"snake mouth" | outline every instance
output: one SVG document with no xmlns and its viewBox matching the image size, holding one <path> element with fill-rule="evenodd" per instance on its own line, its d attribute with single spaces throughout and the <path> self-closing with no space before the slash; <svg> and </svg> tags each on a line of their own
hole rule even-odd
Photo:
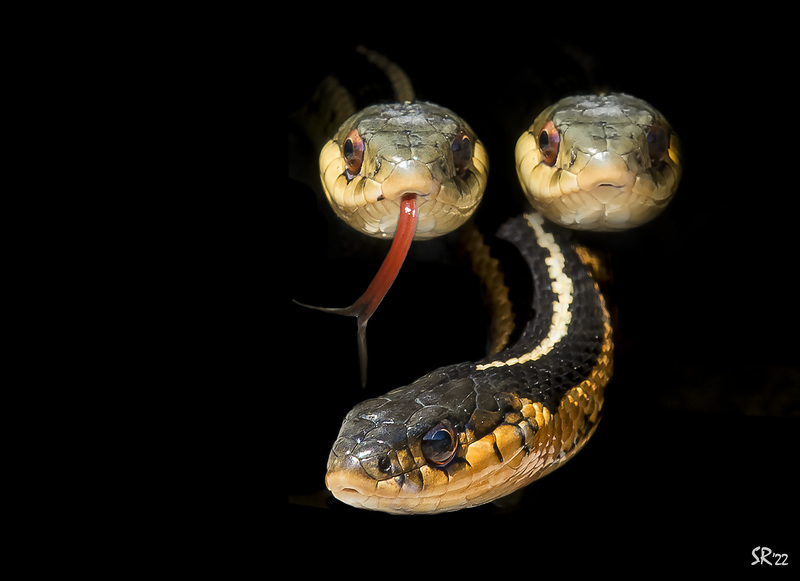
<svg viewBox="0 0 800 581">
<path fill-rule="evenodd" d="M 376 483 L 370 481 L 366 475 L 355 469 L 330 469 L 326 475 L 325 480 L 326 486 L 334 497 L 340 501 L 351 506 L 361 507 L 365 507 L 369 500 L 375 496 L 376 490 Z M 355 480 L 363 481 L 361 487 Z"/>
<path fill-rule="evenodd" d="M 355 488 L 349 487 L 341 487 L 343 488 L 331 489 L 331 492 L 335 498 L 349 505 L 362 505 L 365 498 L 365 495 Z"/>
<path fill-rule="evenodd" d="M 335 468 L 329 467 L 325 480 L 326 486 L 335 499 L 356 508 L 381 511 L 398 514 L 407 514 L 417 512 L 429 512 L 439 506 L 442 490 L 432 495 L 423 491 L 414 479 L 408 479 L 408 473 L 396 474 L 384 480 L 375 480 L 369 477 L 360 466 L 356 466 L 351 458 Z"/>
<path fill-rule="evenodd" d="M 426 193 L 411 191 L 404 191 L 401 195 L 401 197 L 407 194 L 416 195 L 414 196 L 425 198 L 430 196 L 430 192 Z M 382 194 L 376 198 L 376 202 L 386 201 L 386 196 Z"/>
<path fill-rule="evenodd" d="M 584 191 L 589 191 L 601 188 L 609 188 L 617 190 L 624 189 L 630 189 L 634 184 L 636 180 L 636 174 L 624 168 L 613 171 L 608 171 L 602 172 L 598 171 L 592 172 L 585 171 L 577 174 L 577 186 Z"/>
<path fill-rule="evenodd" d="M 439 199 L 439 189 L 437 181 L 437 187 L 424 192 L 416 189 L 404 189 L 398 198 L 385 199 L 382 203 L 387 204 L 387 211 L 378 219 L 377 227 L 384 237 L 392 237 L 396 235 L 403 201 L 413 198 L 418 209 L 418 220 L 414 236 L 418 240 L 439 236 L 434 231 L 443 221 L 441 217 L 453 212 L 447 208 L 452 207 Z"/>
<path fill-rule="evenodd" d="M 387 194 L 388 193 L 383 193 L 377 197 L 375 201 L 378 202 L 394 203 L 398 208 L 400 205 L 404 197 L 413 195 L 418 198 L 424 198 L 435 197 L 440 188 L 439 182 L 432 182 L 431 187 L 425 189 L 425 190 L 414 188 L 402 188 Z"/>
</svg>

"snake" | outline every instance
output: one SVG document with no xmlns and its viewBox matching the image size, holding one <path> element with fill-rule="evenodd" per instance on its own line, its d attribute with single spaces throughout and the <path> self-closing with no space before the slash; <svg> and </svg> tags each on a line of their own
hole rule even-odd
<svg viewBox="0 0 800 581">
<path fill-rule="evenodd" d="M 682 170 L 680 140 L 662 114 L 646 102 L 624 93 L 567 96 L 543 110 L 520 136 L 515 149 L 515 170 L 530 208 L 502 224 L 492 239 L 514 248 L 530 275 L 530 304 L 518 308 L 530 315 L 513 341 L 507 331 L 485 358 L 440 367 L 411 383 L 357 404 L 345 417 L 329 455 L 325 484 L 335 498 L 354 507 L 396 514 L 436 514 L 479 506 L 515 493 L 566 463 L 589 441 L 601 420 L 606 388 L 614 372 L 614 339 L 609 310 L 598 282 L 596 257 L 574 239 L 573 230 L 618 231 L 640 226 L 660 214 L 676 192 Z M 392 160 L 395 168 L 414 161 L 443 168 L 439 174 L 478 186 L 467 190 L 482 193 L 489 167 L 483 150 L 477 160 L 459 154 L 462 139 L 469 139 L 462 149 L 477 152 L 478 139 L 466 124 L 447 110 L 438 119 L 449 128 L 429 131 L 430 148 L 417 128 L 425 115 L 414 101 L 391 104 L 388 114 L 368 109 L 346 120 L 320 154 L 320 173 L 329 201 L 339 217 L 357 216 L 352 223 L 368 236 L 390 236 L 416 226 L 415 199 L 433 194 L 429 185 L 416 174 L 407 180 L 393 180 L 387 192 L 372 182 L 386 162 L 380 151 L 405 152 Z M 501 262 L 479 237 L 474 252 L 500 282 L 493 292 L 499 305 L 508 303 Z M 465 211 L 449 194 L 442 202 L 442 223 L 461 227 Z M 365 310 L 356 300 L 355 308 L 325 309 L 357 317 Z M 444 163 L 413 152 L 444 151 Z M 397 210 L 369 208 L 390 198 Z M 424 227 L 420 236 L 432 237 L 438 230 Z M 431 206 L 427 221 L 439 221 Z M 390 128 L 378 142 L 379 126 Z"/>
<path fill-rule="evenodd" d="M 325 196 L 338 218 L 360 233 L 379 239 L 392 238 L 392 245 L 381 267 L 364 294 L 349 307 L 333 308 L 305 305 L 326 312 L 356 317 L 358 325 L 358 344 L 362 384 L 366 384 L 367 362 L 366 331 L 368 322 L 393 283 L 413 240 L 427 240 L 445 235 L 459 228 L 473 215 L 481 200 L 488 181 L 489 161 L 485 147 L 468 123 L 452 110 L 434 103 L 415 100 L 413 86 L 403 70 L 380 54 L 359 46 L 355 52 L 387 75 L 395 100 L 358 109 L 350 91 L 340 85 L 335 77 L 326 77 L 317 93 L 324 94 L 322 113 L 310 117 L 307 111 L 301 118 L 312 117 L 312 122 L 306 122 L 306 131 L 313 136 L 326 133 L 325 127 L 348 115 L 334 135 L 325 142 L 319 156 L 319 173 Z"/>
</svg>

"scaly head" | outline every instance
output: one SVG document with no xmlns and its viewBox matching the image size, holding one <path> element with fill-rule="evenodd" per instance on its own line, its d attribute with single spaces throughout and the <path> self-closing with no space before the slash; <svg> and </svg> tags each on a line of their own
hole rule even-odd
<svg viewBox="0 0 800 581">
<path fill-rule="evenodd" d="M 645 101 L 624 94 L 569 96 L 544 110 L 517 142 L 515 153 L 518 176 L 527 197 L 535 209 L 554 222 L 573 229 L 601 231 L 618 231 L 641 225 L 651 220 L 665 208 L 675 194 L 682 171 L 680 147 L 677 136 L 663 116 Z"/>
<path fill-rule="evenodd" d="M 319 157 L 321 178 L 328 199 L 336 214 L 352 227 L 367 235 L 380 238 L 394 237 L 402 196 L 415 193 L 419 214 L 414 240 L 435 238 L 458 228 L 472 215 L 481 200 L 488 177 L 488 157 L 483 145 L 465 121 L 446 108 L 426 102 L 406 102 L 371 106 L 364 109 L 344 122 L 336 134 L 323 148 Z"/>
</svg>

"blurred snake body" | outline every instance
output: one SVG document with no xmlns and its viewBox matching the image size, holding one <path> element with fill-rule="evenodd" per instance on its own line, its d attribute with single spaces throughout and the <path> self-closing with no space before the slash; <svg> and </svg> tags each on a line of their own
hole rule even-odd
<svg viewBox="0 0 800 581">
<path fill-rule="evenodd" d="M 551 222 L 578 229 L 619 230 L 645 223 L 660 212 L 672 196 L 681 173 L 678 139 L 660 114 L 644 102 L 623 94 L 569 98 L 546 109 L 520 138 L 517 147 L 517 173 L 534 210 L 508 220 L 495 236 L 511 244 L 523 259 L 533 283 L 529 318 L 517 340 L 509 346 L 501 339 L 496 352 L 480 360 L 444 366 L 407 385 L 356 405 L 346 416 L 329 456 L 326 484 L 336 498 L 352 506 L 398 514 L 440 513 L 477 506 L 511 494 L 562 465 L 579 451 L 595 431 L 601 416 L 605 389 L 613 372 L 613 341 L 608 309 L 592 272 L 590 254 L 572 242 L 569 231 Z M 391 235 L 392 227 L 386 211 L 368 209 L 371 202 L 412 193 L 424 197 L 432 194 L 429 180 L 401 179 L 397 169 L 412 158 L 395 162 L 382 187 L 368 181 L 370 175 L 378 175 L 387 160 L 362 161 L 364 186 L 353 186 L 356 174 L 348 171 L 346 137 L 355 131 L 375 142 L 380 123 L 360 125 L 357 116 L 346 122 L 320 156 L 321 173 L 328 197 L 338 215 L 360 213 L 358 221 L 376 218 L 362 230 L 372 236 Z M 443 223 L 463 224 L 464 209 L 444 184 L 449 180 L 480 185 L 489 164 L 482 161 L 464 169 L 446 148 L 466 134 L 472 145 L 479 142 L 463 122 L 430 133 L 447 136 L 429 148 L 419 129 L 414 103 L 403 103 L 384 121 L 396 143 L 379 148 L 388 151 L 414 149 L 426 167 L 439 167 L 433 181 L 438 183 Z M 493 292 L 498 302 L 507 303 L 501 264 L 482 246 L 482 270 L 501 280 Z M 449 125 L 450 111 L 426 126 Z M 382 189 L 393 174 L 399 177 L 390 189 Z M 413 120 L 406 129 L 399 120 L 406 115 Z M 446 151 L 445 161 L 437 161 L 436 152 Z M 423 229 L 422 237 L 432 236 L 433 229 Z M 430 221 L 439 221 L 432 210 Z"/>
</svg>

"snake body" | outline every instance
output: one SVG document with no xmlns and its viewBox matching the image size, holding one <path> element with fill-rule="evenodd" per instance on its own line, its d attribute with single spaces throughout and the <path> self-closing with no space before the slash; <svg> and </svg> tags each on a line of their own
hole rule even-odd
<svg viewBox="0 0 800 581">
<path fill-rule="evenodd" d="M 442 367 L 409 385 L 360 403 L 347 414 L 329 458 L 326 484 L 336 497 L 353 506 L 394 513 L 430 513 L 451 511 L 487 503 L 515 491 L 559 466 L 573 456 L 591 436 L 599 420 L 604 389 L 612 374 L 612 332 L 608 313 L 598 286 L 563 232 L 550 229 L 540 214 L 532 213 L 508 221 L 497 234 L 518 248 L 534 278 L 535 290 L 531 307 L 534 314 L 514 346 L 480 361 Z"/>
<path fill-rule="evenodd" d="M 508 220 L 497 233 L 497 238 L 512 245 L 523 259 L 532 281 L 530 316 L 516 342 L 483 359 L 441 367 L 410 384 L 356 405 L 346 416 L 328 459 L 326 485 L 337 499 L 357 507 L 402 514 L 447 512 L 484 504 L 510 494 L 559 467 L 581 449 L 597 427 L 613 365 L 613 340 L 608 311 L 589 262 L 589 255 L 573 243 L 569 231 L 545 219 L 578 229 L 617 230 L 635 226 L 653 218 L 671 198 L 681 173 L 677 138 L 658 112 L 644 102 L 625 95 L 575 97 L 556 104 L 544 111 L 520 138 L 517 147 L 517 172 L 524 191 L 535 210 Z M 339 216 L 359 214 L 360 229 L 371 236 L 392 235 L 386 211 L 370 209 L 371 202 L 415 193 L 423 198 L 433 192 L 416 177 L 391 183 L 391 196 L 369 181 L 388 160 L 359 163 L 358 173 L 350 170 L 353 146 L 345 143 L 353 131 L 378 143 L 385 139 L 394 143 L 372 151 L 431 152 L 427 165 L 437 165 L 435 154 L 466 135 L 472 145 L 478 141 L 460 120 L 445 132 L 428 121 L 421 124 L 414 103 L 402 103 L 382 123 L 393 137 L 379 137 L 379 123 L 360 124 L 359 115 L 351 117 L 322 151 L 319 162 L 327 196 Z M 433 127 L 432 134 L 445 136 L 439 145 L 427 147 L 418 127 Z M 467 182 L 457 163 L 438 175 Z M 483 162 L 469 166 L 473 185 L 485 177 Z M 413 152 L 393 164 L 389 178 L 416 156 Z M 418 120 L 405 127 L 399 120 L 404 117 Z M 448 110 L 441 117 L 446 124 L 453 117 Z M 463 222 L 444 215 L 457 226 Z"/>
</svg>

